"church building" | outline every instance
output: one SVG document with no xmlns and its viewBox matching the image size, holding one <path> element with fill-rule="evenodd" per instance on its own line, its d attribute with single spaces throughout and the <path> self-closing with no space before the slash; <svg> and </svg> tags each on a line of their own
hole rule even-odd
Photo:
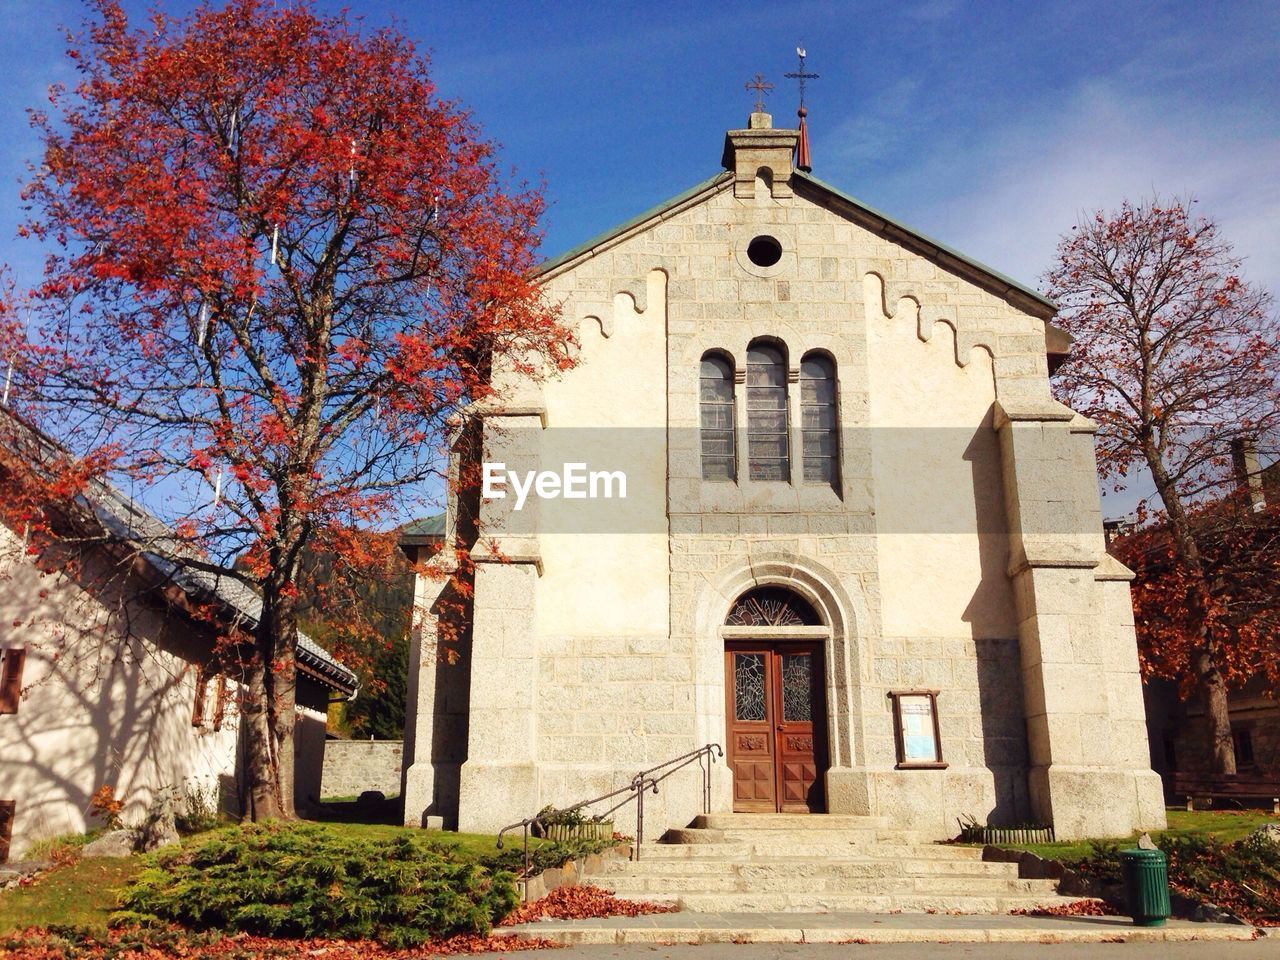
<svg viewBox="0 0 1280 960">
<path fill-rule="evenodd" d="M 724 759 L 709 766 L 712 812 L 867 814 L 939 838 L 956 835 L 958 818 L 994 825 L 1052 824 L 1058 838 L 1122 835 L 1165 826 L 1161 781 L 1150 768 L 1127 570 L 1104 550 L 1091 422 L 1051 398 L 1049 375 L 1071 344 L 1051 323 L 1056 306 L 1035 291 L 881 213 L 810 174 L 804 127 L 779 130 L 762 110 L 726 135 L 721 173 L 540 267 L 544 289 L 579 337 L 577 366 L 537 382 L 499 371 L 502 399 L 482 411 L 482 454 L 460 444 L 454 459 L 482 458 L 486 495 L 450 499 L 444 533 L 474 529 L 469 565 L 436 554 L 440 577 L 419 577 L 403 781 L 406 821 L 489 833 L 551 805 L 564 807 L 627 785 L 637 773 L 711 743 L 723 746 Z M 644 804 L 649 838 L 703 813 L 703 783 L 696 767 L 672 775 Z M 615 829 L 631 832 L 631 812 L 622 808 Z"/>
</svg>

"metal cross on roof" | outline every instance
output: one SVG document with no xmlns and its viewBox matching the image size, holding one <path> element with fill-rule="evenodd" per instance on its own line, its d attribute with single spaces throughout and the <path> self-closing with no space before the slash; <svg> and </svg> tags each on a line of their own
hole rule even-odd
<svg viewBox="0 0 1280 960">
<path fill-rule="evenodd" d="M 765 107 L 764 98 L 768 93 L 774 89 L 774 85 L 764 79 L 764 75 L 760 73 L 756 73 L 753 79 L 745 85 L 746 89 L 756 91 L 755 112 L 760 113 L 764 112 Z"/>
<path fill-rule="evenodd" d="M 784 73 L 784 77 L 791 79 L 798 79 L 799 83 L 800 108 L 804 109 L 805 89 L 805 82 L 809 79 L 818 79 L 819 75 L 815 73 L 809 73 L 805 72 L 805 66 L 806 52 L 804 48 L 797 46 L 796 51 L 798 56 L 799 66 L 797 72 Z"/>
</svg>

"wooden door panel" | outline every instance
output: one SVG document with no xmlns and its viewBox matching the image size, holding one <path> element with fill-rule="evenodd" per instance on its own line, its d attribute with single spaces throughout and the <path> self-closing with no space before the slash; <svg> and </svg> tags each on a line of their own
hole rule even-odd
<svg viewBox="0 0 1280 960">
<path fill-rule="evenodd" d="M 726 653 L 727 716 L 729 727 L 730 762 L 734 779 L 734 809 L 741 811 L 775 811 L 777 806 L 775 743 L 773 735 L 773 712 L 770 678 L 770 652 L 767 647 L 731 648 Z"/>
<path fill-rule="evenodd" d="M 807 644 L 780 645 L 774 650 L 773 677 L 775 699 L 777 706 L 776 743 L 779 808 L 780 812 L 820 812 L 823 808 L 819 770 L 820 746 L 816 737 L 823 729 L 821 670 L 821 647 Z"/>
<path fill-rule="evenodd" d="M 738 811 L 819 812 L 824 809 L 822 773 L 825 769 L 825 709 L 822 679 L 822 645 L 784 641 L 769 643 L 744 641 L 728 645 L 726 652 L 726 701 L 730 765 L 733 772 L 734 809 Z"/>
</svg>

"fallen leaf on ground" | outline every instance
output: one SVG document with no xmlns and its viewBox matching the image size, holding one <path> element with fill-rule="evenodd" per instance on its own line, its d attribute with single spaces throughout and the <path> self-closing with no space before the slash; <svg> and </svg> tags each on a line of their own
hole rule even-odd
<svg viewBox="0 0 1280 960">
<path fill-rule="evenodd" d="M 632 917 L 643 915 L 674 912 L 679 908 L 675 905 L 624 900 L 614 897 L 609 891 L 590 885 L 558 888 L 539 900 L 522 905 L 500 922 L 499 926 L 508 926 L 545 919 L 581 919 L 619 916 Z"/>
</svg>

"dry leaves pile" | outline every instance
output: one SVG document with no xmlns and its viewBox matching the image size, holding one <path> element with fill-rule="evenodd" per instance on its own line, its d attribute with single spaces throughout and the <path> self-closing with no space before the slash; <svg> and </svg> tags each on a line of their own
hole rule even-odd
<svg viewBox="0 0 1280 960">
<path fill-rule="evenodd" d="M 589 885 L 558 888 L 539 900 L 522 905 L 502 920 L 499 926 L 508 926 L 545 919 L 581 919 L 619 916 L 634 917 L 639 915 L 674 912 L 679 908 L 675 905 L 633 901 L 618 899 L 606 890 Z"/>
<path fill-rule="evenodd" d="M 320 960 L 409 960 L 413 958 L 554 948 L 559 945 L 541 938 L 519 940 L 511 936 L 493 936 L 460 935 L 407 949 L 389 949 L 375 942 L 316 939 L 287 940 L 241 935 L 228 936 L 190 935 L 175 931 L 149 933 L 113 932 L 105 938 L 65 936 L 45 930 L 32 929 L 0 940 L 0 960 L 211 960 L 269 960 L 304 957 Z"/>
<path fill-rule="evenodd" d="M 1066 904 L 1044 907 L 1038 907 L 1027 909 L 1022 908 L 1009 911 L 1013 915 L 1024 916 L 1047 917 L 1061 916 L 1065 917 L 1078 916 L 1120 916 L 1124 915 L 1102 900 L 1094 899 L 1083 899 Z"/>
</svg>

